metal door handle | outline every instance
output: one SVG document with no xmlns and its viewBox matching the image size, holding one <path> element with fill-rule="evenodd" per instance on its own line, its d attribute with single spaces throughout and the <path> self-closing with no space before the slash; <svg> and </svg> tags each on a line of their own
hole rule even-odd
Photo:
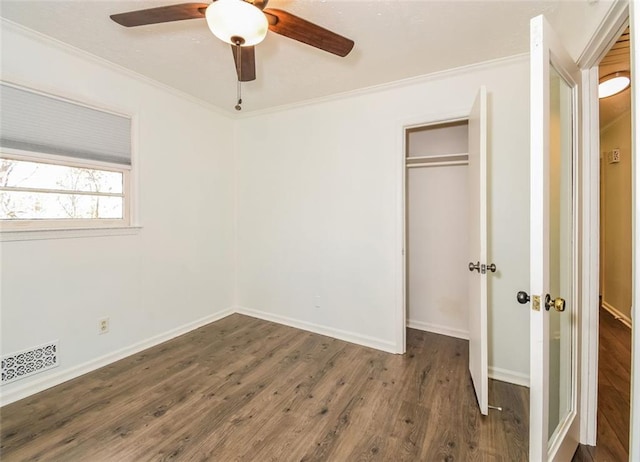
<svg viewBox="0 0 640 462">
<path fill-rule="evenodd" d="M 487 270 L 492 272 L 495 273 L 497 269 L 495 264 L 493 263 L 487 266 Z"/>
<path fill-rule="evenodd" d="M 525 304 L 529 302 L 530 301 L 530 297 L 527 292 L 523 291 L 519 291 L 517 294 L 517 299 L 518 303 L 523 304 Z"/>
<path fill-rule="evenodd" d="M 472 262 L 470 262 L 468 266 L 469 270 L 469 271 L 473 272 L 475 270 L 479 272 L 480 272 L 480 264 L 481 263 L 477 262 L 475 264 Z"/>
<path fill-rule="evenodd" d="M 556 299 L 551 299 L 550 295 L 546 293 L 545 300 L 545 308 L 548 312 L 552 306 L 553 307 L 554 307 L 556 311 L 561 312 L 565 311 L 566 307 L 566 303 L 564 299 L 560 297 L 554 298 Z"/>
</svg>

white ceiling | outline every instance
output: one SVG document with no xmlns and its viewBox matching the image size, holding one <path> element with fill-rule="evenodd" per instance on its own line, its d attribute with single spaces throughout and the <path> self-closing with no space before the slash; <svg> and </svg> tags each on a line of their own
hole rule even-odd
<svg viewBox="0 0 640 462">
<path fill-rule="evenodd" d="M 257 80 L 243 84 L 243 113 L 284 105 L 527 52 L 529 45 L 529 19 L 541 13 L 545 14 L 567 45 L 570 52 L 576 59 L 612 4 L 611 0 L 528 1 L 524 0 L 496 1 L 316 0 L 270 0 L 268 7 L 283 9 L 354 40 L 356 46 L 346 58 L 338 57 L 270 32 L 264 42 L 256 46 Z M 110 14 L 176 3 L 180 0 L 100 1 L 93 0 L 51 1 L 1 0 L 0 16 L 115 63 L 208 102 L 230 113 L 235 113 L 236 77 L 230 47 L 212 36 L 204 20 L 192 20 L 126 29 L 108 19 Z"/>
</svg>

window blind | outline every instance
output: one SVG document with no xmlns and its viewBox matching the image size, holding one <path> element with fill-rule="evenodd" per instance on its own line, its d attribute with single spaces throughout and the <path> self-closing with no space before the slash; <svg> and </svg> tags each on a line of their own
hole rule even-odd
<svg viewBox="0 0 640 462">
<path fill-rule="evenodd" d="M 92 160 L 131 165 L 131 122 L 130 118 L 76 104 L 70 101 L 59 99 L 8 85 L 0 82 L 0 146 L 32 152 L 60 155 L 86 160 Z"/>
</svg>

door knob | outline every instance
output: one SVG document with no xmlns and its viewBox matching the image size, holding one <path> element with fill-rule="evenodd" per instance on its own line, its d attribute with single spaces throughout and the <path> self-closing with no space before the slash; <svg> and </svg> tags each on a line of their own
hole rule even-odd
<svg viewBox="0 0 640 462">
<path fill-rule="evenodd" d="M 566 305 L 566 303 L 564 299 L 560 297 L 558 297 L 555 299 L 551 299 L 550 295 L 546 293 L 545 300 L 545 308 L 548 312 L 552 306 L 553 307 L 554 307 L 556 311 L 561 312 L 565 311 Z"/>
<path fill-rule="evenodd" d="M 495 273 L 497 268 L 496 269 L 496 265 L 493 263 L 487 266 L 487 270 L 492 272 Z"/>
<path fill-rule="evenodd" d="M 469 270 L 469 271 L 473 272 L 475 270 L 479 272 L 480 272 L 480 264 L 481 263 L 477 262 L 475 264 L 472 262 L 470 262 L 468 266 Z"/>
<path fill-rule="evenodd" d="M 523 304 L 525 304 L 529 302 L 530 301 L 530 297 L 527 293 L 523 291 L 519 291 L 517 294 L 517 299 L 518 303 Z"/>
</svg>

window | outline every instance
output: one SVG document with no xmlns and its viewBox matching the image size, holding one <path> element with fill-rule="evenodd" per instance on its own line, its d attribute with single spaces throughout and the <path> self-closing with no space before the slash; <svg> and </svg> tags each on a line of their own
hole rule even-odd
<svg viewBox="0 0 640 462">
<path fill-rule="evenodd" d="M 1 82 L 0 103 L 2 107 L 0 123 L 0 219 L 2 230 L 9 231 L 38 229 L 124 227 L 130 226 L 131 118 Z"/>
<path fill-rule="evenodd" d="M 123 169 L 91 168 L 72 162 L 65 162 L 58 160 L 54 163 L 21 160 L 3 155 L 0 159 L 0 220 L 19 222 L 39 222 L 51 226 L 50 220 L 60 221 L 57 225 L 69 225 L 74 221 L 79 225 L 87 225 L 87 220 L 99 220 L 104 224 L 121 224 L 127 221 L 127 210 L 125 199 L 128 181 L 128 170 Z"/>
</svg>

